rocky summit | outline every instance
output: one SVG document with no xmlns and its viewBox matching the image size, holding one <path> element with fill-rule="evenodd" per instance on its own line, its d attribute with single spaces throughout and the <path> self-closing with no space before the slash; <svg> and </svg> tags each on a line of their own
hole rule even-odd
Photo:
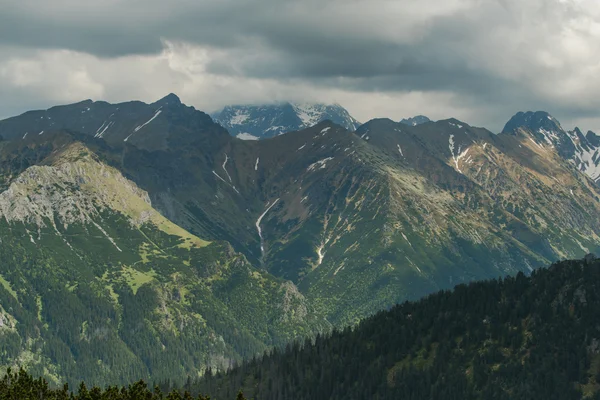
<svg viewBox="0 0 600 400">
<path fill-rule="evenodd" d="M 526 136 L 541 149 L 549 147 L 556 151 L 560 156 L 574 164 L 578 170 L 584 173 L 600 185 L 600 137 L 593 132 L 589 131 L 584 135 L 579 128 L 568 131 L 564 130 L 558 121 L 548 113 L 540 111 L 538 112 L 521 112 L 515 115 L 505 126 L 502 132 L 515 135 L 520 134 Z"/>
</svg>

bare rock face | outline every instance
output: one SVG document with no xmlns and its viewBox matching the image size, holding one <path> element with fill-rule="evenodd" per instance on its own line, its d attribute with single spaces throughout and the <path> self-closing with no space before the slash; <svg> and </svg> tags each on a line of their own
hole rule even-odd
<svg viewBox="0 0 600 400">
<path fill-rule="evenodd" d="M 128 216 L 131 222 L 139 225 L 147 221 L 154 212 L 151 208 L 150 198 L 147 193 L 125 178 L 116 170 L 101 163 L 80 144 L 75 144 L 66 149 L 53 165 L 32 166 L 11 183 L 8 189 L 0 194 L 0 216 L 10 223 L 20 222 L 42 227 L 53 225 L 58 221 L 65 228 L 74 223 L 85 224 L 90 223 L 105 210 L 117 210 Z"/>
</svg>

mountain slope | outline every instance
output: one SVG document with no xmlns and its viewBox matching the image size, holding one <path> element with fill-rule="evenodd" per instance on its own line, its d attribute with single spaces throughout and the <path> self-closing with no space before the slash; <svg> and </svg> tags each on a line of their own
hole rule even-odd
<svg viewBox="0 0 600 400">
<path fill-rule="evenodd" d="M 67 381 L 73 385 L 84 379 L 91 384 L 122 383 L 142 378 L 157 380 L 200 373 L 207 367 L 224 368 L 236 360 L 249 357 L 266 349 L 329 327 L 292 283 L 277 279 L 255 268 L 225 242 L 206 242 L 174 224 L 154 209 L 147 193 L 79 142 L 70 142 L 61 135 L 49 134 L 43 146 L 53 147 L 42 161 L 7 179 L 7 188 L 0 193 L 0 333 L 1 340 L 0 366 L 21 365 L 38 375 L 45 375 L 55 383 Z M 26 153 L 36 149 L 36 143 L 30 143 L 20 150 Z"/>
<path fill-rule="evenodd" d="M 444 121 L 409 128 L 388 120 L 376 120 L 363 125 L 354 136 L 324 124 L 284 139 L 289 146 L 285 166 L 276 167 L 273 185 L 287 188 L 278 195 L 271 196 L 280 200 L 269 212 L 265 233 L 267 253 L 265 258 L 270 272 L 296 281 L 303 291 L 326 311 L 333 322 L 343 324 L 399 301 L 418 298 L 424 294 L 462 282 L 530 270 L 558 258 L 581 255 L 600 246 L 599 191 L 564 163 L 539 171 L 543 161 L 531 168 L 522 167 L 521 157 L 531 158 L 533 151 L 518 156 L 509 153 L 520 144 L 504 142 L 488 131 L 472 128 L 456 120 Z M 278 149 L 286 145 L 282 138 L 264 143 Z M 303 158 L 297 158 L 300 152 L 306 152 Z"/>
<path fill-rule="evenodd" d="M 351 131 L 357 130 L 359 124 L 341 105 L 283 103 L 276 105 L 244 106 L 228 106 L 214 115 L 215 120 L 229 131 L 232 135 L 244 140 L 255 140 L 273 137 L 285 133 L 308 128 L 324 120 L 329 120 Z"/>
<path fill-rule="evenodd" d="M 336 326 L 352 323 L 380 309 L 464 282 L 531 270 L 560 258 L 575 258 L 600 248 L 600 189 L 558 153 L 556 147 L 541 147 L 530 134 L 495 134 L 454 119 L 411 126 L 384 119 L 370 121 L 353 133 L 327 120 L 292 134 L 259 141 L 242 141 L 228 135 L 226 131 L 201 112 L 179 104 L 169 105 L 147 128 L 164 117 L 165 129 L 157 130 L 154 139 L 146 144 L 144 135 L 129 141 L 95 138 L 89 133 L 68 132 L 68 136 L 82 142 L 148 194 L 154 209 L 185 230 L 208 241 L 226 240 L 252 264 L 278 277 L 291 280 L 310 304 Z M 0 162 L 10 179 L 40 158 L 36 154 L 46 152 L 46 134 L 23 138 L 17 135 L 5 142 L 5 148 L 36 146 L 36 152 L 24 151 L 22 158 L 0 157 Z M 157 105 L 148 105 L 129 117 L 144 122 Z M 23 119 L 22 125 L 31 123 L 26 114 L 14 120 Z"/>
<path fill-rule="evenodd" d="M 220 398 L 242 387 L 247 396 L 268 400 L 285 399 L 416 399 L 600 399 L 600 330 L 597 325 L 600 307 L 600 261 L 591 257 L 581 261 L 565 261 L 534 272 L 531 279 L 520 273 L 515 277 L 458 286 L 451 292 L 441 292 L 415 303 L 405 303 L 362 321 L 355 329 L 347 329 L 313 341 L 288 346 L 285 352 L 275 352 L 237 368 L 225 375 L 209 376 L 192 385 L 192 389 Z"/>
</svg>

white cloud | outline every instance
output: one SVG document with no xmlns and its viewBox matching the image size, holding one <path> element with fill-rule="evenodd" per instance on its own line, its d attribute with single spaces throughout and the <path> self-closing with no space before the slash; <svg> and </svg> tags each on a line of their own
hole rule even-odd
<svg viewBox="0 0 600 400">
<path fill-rule="evenodd" d="M 396 119 L 422 113 L 434 118 L 454 117 L 496 130 L 517 110 L 546 109 L 568 126 L 578 123 L 593 123 L 597 125 L 581 127 L 599 130 L 598 120 L 600 81 L 600 2 L 589 0 L 335 0 L 320 1 L 253 0 L 243 3 L 231 0 L 180 0 L 174 3 L 150 0 L 144 2 L 113 0 L 86 4 L 72 0 L 47 1 L 13 2 L 3 5 L 0 21 L 0 77 L 0 116 L 35 108 L 90 98 L 116 102 L 137 99 L 152 101 L 170 92 L 178 93 L 184 102 L 210 112 L 228 103 L 255 103 L 275 101 L 336 101 L 345 106 L 360 120 L 385 116 Z M 37 36 L 19 27 L 37 25 Z"/>
</svg>

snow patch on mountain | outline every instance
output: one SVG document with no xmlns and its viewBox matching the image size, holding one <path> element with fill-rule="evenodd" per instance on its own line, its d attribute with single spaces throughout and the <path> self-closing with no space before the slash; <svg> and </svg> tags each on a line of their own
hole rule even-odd
<svg viewBox="0 0 600 400">
<path fill-rule="evenodd" d="M 307 172 L 326 168 L 327 164 L 327 162 L 333 160 L 333 157 L 327 157 L 327 158 L 320 160 L 312 164 L 307 168 Z"/>
<path fill-rule="evenodd" d="M 155 119 L 162 113 L 162 110 L 158 109 L 160 110 L 157 110 L 153 117 L 152 117 L 146 122 L 141 125 L 137 126 L 134 130 L 134 132 L 137 132 L 149 124 Z"/>
<path fill-rule="evenodd" d="M 245 140 L 259 140 L 260 138 L 258 137 L 245 132 L 244 132 L 242 133 L 241 133 L 236 136 L 238 139 Z"/>
</svg>

